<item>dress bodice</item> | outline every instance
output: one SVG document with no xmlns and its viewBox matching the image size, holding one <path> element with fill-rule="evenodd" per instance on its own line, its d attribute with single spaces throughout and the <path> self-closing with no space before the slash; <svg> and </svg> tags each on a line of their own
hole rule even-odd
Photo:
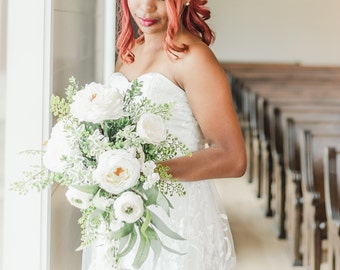
<svg viewBox="0 0 340 270">
<path fill-rule="evenodd" d="M 185 91 L 161 73 L 152 72 L 141 75 L 137 78 L 143 85 L 141 90 L 144 96 L 158 104 L 167 103 L 173 103 L 170 120 L 166 121 L 166 126 L 170 133 L 172 134 L 189 147 L 190 151 L 195 151 L 204 147 L 204 140 L 198 124 L 191 110 Z M 132 83 L 121 73 L 116 72 L 110 77 L 110 84 L 114 87 L 119 87 L 123 91 L 129 87 Z"/>
<path fill-rule="evenodd" d="M 159 207 L 152 207 L 152 211 L 158 216 L 174 231 L 183 237 L 184 241 L 172 239 L 160 233 L 159 237 L 164 244 L 172 249 L 184 253 L 179 255 L 162 248 L 157 265 L 153 264 L 153 252 L 150 252 L 144 264 L 139 270 L 186 270 L 190 269 L 201 270 L 233 270 L 236 262 L 232 238 L 227 217 L 219 200 L 214 184 L 210 181 L 202 180 L 203 181 L 182 182 L 186 192 L 186 196 L 169 196 L 168 198 L 172 205 L 170 217 Z M 166 122 L 170 133 L 177 137 L 193 151 L 204 147 L 204 142 L 201 130 L 192 112 L 185 92 L 165 76 L 159 73 L 147 73 L 138 77 L 143 84 L 142 91 L 143 95 L 156 103 L 174 103 L 171 119 Z M 87 248 L 83 254 L 83 270 L 112 270 L 111 265 L 105 262 L 109 259 L 105 256 L 105 247 L 101 244 Z M 122 73 L 114 73 L 110 79 L 110 85 L 122 91 L 129 89 L 131 83 Z M 122 269 L 133 269 L 132 264 L 138 246 L 134 246 L 131 252 L 121 259 Z"/>
</svg>

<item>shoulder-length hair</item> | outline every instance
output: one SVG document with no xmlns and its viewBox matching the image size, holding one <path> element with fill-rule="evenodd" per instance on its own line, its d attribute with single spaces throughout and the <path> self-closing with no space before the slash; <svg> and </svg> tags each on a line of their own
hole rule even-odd
<svg viewBox="0 0 340 270">
<path fill-rule="evenodd" d="M 183 10 L 182 0 L 165 0 L 166 7 L 168 18 L 168 25 L 166 33 L 164 37 L 165 46 L 164 48 L 167 52 L 176 57 L 176 52 L 183 52 L 187 51 L 188 47 L 185 43 L 179 46 L 174 44 L 173 40 L 179 28 L 180 23 L 190 32 L 209 46 L 214 40 L 214 33 L 210 28 L 205 21 L 210 18 L 210 10 L 205 5 L 208 0 L 190 0 L 189 5 L 184 7 Z M 135 38 L 135 33 L 127 2 L 127 0 L 120 0 L 120 6 L 118 10 L 118 19 L 119 23 L 118 28 L 117 48 L 118 54 L 124 62 L 129 63 L 134 62 L 134 56 L 131 51 L 135 43 L 142 43 L 144 40 L 144 35 L 139 29 L 137 32 L 137 38 Z"/>
</svg>

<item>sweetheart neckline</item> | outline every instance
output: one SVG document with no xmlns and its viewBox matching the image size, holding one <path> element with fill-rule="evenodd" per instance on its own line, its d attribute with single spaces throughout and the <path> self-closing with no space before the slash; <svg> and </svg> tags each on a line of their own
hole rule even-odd
<svg viewBox="0 0 340 270">
<path fill-rule="evenodd" d="M 174 82 L 169 78 L 163 74 L 159 72 L 147 72 L 140 75 L 136 77 L 132 80 L 130 80 L 121 72 L 114 72 L 114 73 L 122 76 L 127 82 L 131 84 L 134 80 L 139 79 L 145 76 L 156 75 L 160 76 L 161 77 L 170 83 L 183 93 L 185 94 L 185 90 L 183 89 Z"/>
</svg>

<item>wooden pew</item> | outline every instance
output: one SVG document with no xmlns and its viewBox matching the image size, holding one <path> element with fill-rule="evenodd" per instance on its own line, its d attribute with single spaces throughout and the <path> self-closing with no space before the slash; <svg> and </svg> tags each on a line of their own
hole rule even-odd
<svg viewBox="0 0 340 270">
<path fill-rule="evenodd" d="M 328 241 L 327 252 L 327 262 L 329 270 L 340 270 L 340 146 L 338 145 L 333 147 L 329 147 L 325 149 L 324 162 L 324 176 L 326 208 L 327 224 Z"/>
<path fill-rule="evenodd" d="M 324 92 L 323 97 L 319 93 L 319 89 L 312 88 L 304 91 L 306 93 L 301 94 L 301 90 L 295 91 L 295 88 L 287 88 L 287 91 L 279 91 L 282 96 L 267 95 L 263 95 L 258 98 L 257 111 L 256 115 L 257 119 L 252 121 L 259 123 L 257 125 L 257 131 L 252 134 L 259 134 L 253 137 L 253 148 L 252 153 L 254 154 L 253 160 L 258 160 L 258 168 L 253 170 L 258 172 L 258 175 L 253 178 L 257 180 L 257 186 L 259 190 L 262 190 L 261 194 L 264 200 L 265 208 L 265 212 L 267 216 L 271 216 L 275 213 L 271 202 L 273 197 L 272 188 L 273 178 L 274 174 L 275 158 L 280 160 L 281 157 L 274 155 L 276 152 L 271 148 L 275 146 L 271 141 L 270 129 L 275 117 L 275 110 L 283 106 L 299 108 L 307 107 L 312 105 L 316 106 L 324 104 L 326 106 L 339 106 L 340 102 L 340 92 L 336 89 L 332 89 Z M 298 91 L 302 97 L 295 96 Z M 284 233 L 279 236 L 284 239 Z M 258 145 L 260 149 L 255 149 Z M 278 94 L 277 90 L 275 93 Z"/>
<path fill-rule="evenodd" d="M 325 249 L 325 241 L 327 238 L 327 225 L 325 203 L 323 157 L 325 148 L 334 145 L 340 145 L 340 134 L 339 130 L 334 130 L 334 132 L 320 133 L 307 131 L 305 130 L 299 134 L 299 139 L 301 150 L 301 177 L 303 202 L 302 242 L 303 264 L 307 269 L 316 270 L 320 270 L 322 261 L 324 261 L 323 256 Z"/>
<path fill-rule="evenodd" d="M 266 83 L 274 81 L 281 84 L 281 89 L 287 81 L 298 80 L 308 82 L 329 82 L 340 81 L 340 67 L 332 67 L 318 66 L 314 67 L 302 66 L 298 64 L 252 63 L 221 63 L 231 79 L 232 85 L 232 90 L 240 120 L 245 135 L 248 157 L 248 163 L 247 174 L 249 177 L 249 181 L 257 181 L 261 172 L 258 168 L 257 164 L 259 164 L 257 154 L 259 154 L 255 146 L 255 153 L 253 153 L 253 148 L 252 141 L 248 139 L 253 136 L 249 133 L 250 125 L 250 121 L 248 116 L 250 111 L 250 106 L 256 102 L 253 93 L 253 85 L 259 83 Z M 259 188 L 257 191 L 257 196 L 261 197 Z"/>
<path fill-rule="evenodd" d="M 302 218 L 303 200 L 301 182 L 301 160 L 300 145 L 298 139 L 298 133 L 304 130 L 308 130 L 315 132 L 322 130 L 326 132 L 333 132 L 333 130 L 338 128 L 340 131 L 340 123 L 339 116 L 340 115 L 316 112 L 308 114 L 294 115 L 295 118 L 287 118 L 285 122 L 283 139 L 284 141 L 284 166 L 286 178 L 286 187 L 285 214 L 287 214 L 285 224 L 287 231 L 289 250 L 294 265 L 302 265 L 301 240 L 302 242 Z"/>
<path fill-rule="evenodd" d="M 271 184 L 264 181 L 263 187 L 264 186 L 268 185 L 266 193 L 268 193 L 267 198 L 273 198 L 273 202 L 271 204 L 275 213 L 274 218 L 279 238 L 286 238 L 286 232 L 285 220 L 286 214 L 285 208 L 286 194 L 286 172 L 284 168 L 284 131 L 287 119 L 292 118 L 298 121 L 302 120 L 311 122 L 320 121 L 340 121 L 340 98 L 338 102 L 333 103 L 312 102 L 297 104 L 293 103 L 289 104 L 282 104 L 276 105 L 272 103 L 269 107 L 269 139 L 272 161 L 272 171 Z"/>
<path fill-rule="evenodd" d="M 239 115 L 243 122 L 242 129 L 246 135 L 247 151 L 250 164 L 249 172 L 250 180 L 256 181 L 258 185 L 257 190 L 257 197 L 263 195 L 268 197 L 267 215 L 273 214 L 273 210 L 283 213 L 275 217 L 284 217 L 285 210 L 281 209 L 285 202 L 278 197 L 285 197 L 280 188 L 280 175 L 286 173 L 282 166 L 283 162 L 280 156 L 280 148 L 276 141 L 272 142 L 270 134 L 270 118 L 267 113 L 268 110 L 276 101 L 284 98 L 286 103 L 294 102 L 294 98 L 292 99 L 286 96 L 287 89 L 295 88 L 295 96 L 302 100 L 310 103 L 308 96 L 310 95 L 312 99 L 323 99 L 324 88 L 328 92 L 337 93 L 330 99 L 339 100 L 339 80 L 340 68 L 336 67 L 309 67 L 282 65 L 253 65 L 234 64 L 226 66 L 226 70 L 229 70 L 231 80 L 235 86 L 232 90 L 235 101 Z M 271 189 L 266 186 L 275 183 L 271 177 L 277 178 L 276 185 L 277 190 L 275 203 L 278 205 L 271 210 Z M 313 267 L 318 264 L 306 258 L 309 256 L 304 256 L 306 261 Z M 315 88 L 313 95 L 307 88 Z M 290 177 L 295 177 L 293 170 Z M 281 108 L 281 104 L 275 108 Z M 262 113 L 263 117 L 259 117 Z"/>
<path fill-rule="evenodd" d="M 340 84 L 332 85 L 316 83 L 312 84 L 308 83 L 305 85 L 301 82 L 297 85 L 296 83 L 292 84 L 285 83 L 284 85 L 277 82 L 273 82 L 269 85 L 265 84 L 263 87 L 261 84 L 253 88 L 249 95 L 249 113 L 248 111 L 249 116 L 242 116 L 249 124 L 244 126 L 248 126 L 248 130 L 245 131 L 246 137 L 246 141 L 249 157 L 249 161 L 252 166 L 252 171 L 248 172 L 253 181 L 257 183 L 257 190 L 256 192 L 258 197 L 262 197 L 261 188 L 262 184 L 261 180 L 270 178 L 271 170 L 270 158 L 268 151 L 268 136 L 269 132 L 268 125 L 268 118 L 267 107 L 270 102 L 275 100 L 289 104 L 293 102 L 300 102 L 298 103 L 313 101 L 325 98 L 325 93 L 333 93 L 329 98 L 329 102 L 337 101 L 339 94 Z M 271 217 L 272 213 L 272 210 L 268 205 L 266 215 Z M 268 164 L 265 160 L 269 160 Z M 265 163 L 261 164 L 263 160 Z"/>
</svg>

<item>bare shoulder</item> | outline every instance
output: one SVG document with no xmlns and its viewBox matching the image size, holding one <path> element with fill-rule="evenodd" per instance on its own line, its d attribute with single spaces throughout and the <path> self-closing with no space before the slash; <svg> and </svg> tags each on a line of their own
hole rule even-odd
<svg viewBox="0 0 340 270">
<path fill-rule="evenodd" d="M 193 42 L 189 44 L 189 50 L 179 59 L 179 63 L 176 76 L 181 83 L 184 89 L 189 89 L 191 85 L 205 85 L 209 84 L 211 85 L 216 84 L 223 85 L 225 88 L 228 85 L 227 78 L 224 71 L 216 57 L 212 51 L 209 46 L 208 46 L 202 42 Z"/>
</svg>

